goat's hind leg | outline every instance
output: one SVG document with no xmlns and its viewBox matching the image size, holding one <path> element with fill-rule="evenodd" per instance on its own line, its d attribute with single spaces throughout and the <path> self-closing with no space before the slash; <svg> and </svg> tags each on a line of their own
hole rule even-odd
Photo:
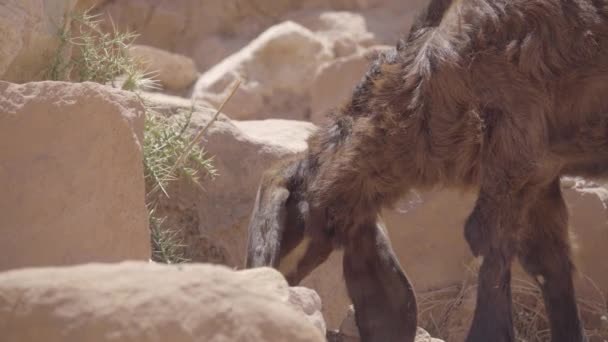
<svg viewBox="0 0 608 342">
<path fill-rule="evenodd" d="M 579 342 L 586 341 L 583 332 L 577 308 L 572 277 L 573 267 L 570 257 L 570 250 L 567 226 L 568 214 L 561 191 L 559 179 L 555 179 L 550 185 L 540 193 L 538 199 L 531 207 L 528 214 L 528 223 L 524 228 L 519 245 L 518 255 L 523 267 L 535 280 L 542 290 L 546 309 L 548 313 L 551 330 L 552 342 Z"/>
<path fill-rule="evenodd" d="M 348 291 L 355 308 L 355 317 L 362 342 L 413 342 L 415 337 L 417 325 L 417 309 L 414 291 L 405 273 L 402 269 L 393 251 L 386 233 L 380 223 L 370 223 L 361 227 L 345 245 L 343 264 L 345 279 Z"/>
</svg>

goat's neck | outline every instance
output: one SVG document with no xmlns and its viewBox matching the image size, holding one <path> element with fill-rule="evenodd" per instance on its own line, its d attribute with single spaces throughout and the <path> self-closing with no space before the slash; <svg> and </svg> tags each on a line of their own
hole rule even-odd
<svg viewBox="0 0 608 342">
<path fill-rule="evenodd" d="M 386 145 L 391 143 L 378 126 L 371 122 L 371 117 L 355 116 L 350 113 L 334 116 L 328 124 L 320 128 L 309 140 L 309 148 L 304 157 L 307 168 L 307 196 L 312 207 L 325 211 L 328 219 L 334 222 L 336 227 L 346 227 L 369 222 L 376 219 L 382 207 L 394 202 L 407 189 L 405 180 L 395 166 L 394 151 Z"/>
</svg>

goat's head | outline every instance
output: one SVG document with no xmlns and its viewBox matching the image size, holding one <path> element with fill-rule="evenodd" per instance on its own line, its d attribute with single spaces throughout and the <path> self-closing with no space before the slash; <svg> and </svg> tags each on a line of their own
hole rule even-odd
<svg viewBox="0 0 608 342">
<path fill-rule="evenodd" d="M 290 284 L 297 284 L 308 274 L 328 257 L 333 248 L 333 244 L 327 228 L 327 221 L 324 214 L 317 210 L 311 210 L 307 197 L 307 188 L 310 171 L 305 159 L 291 159 L 282 162 L 264 173 L 256 195 L 253 211 L 249 225 L 249 232 L 246 264 L 246 268 L 268 266 L 278 269 L 287 279 Z"/>
<path fill-rule="evenodd" d="M 284 162 L 264 174 L 258 190 L 250 223 L 246 268 L 266 266 L 278 269 L 292 286 L 297 284 L 328 257 L 333 248 L 338 245 L 344 250 L 343 266 L 346 285 L 356 311 L 356 320 L 362 339 L 378 341 L 413 340 L 417 326 L 415 294 L 393 251 L 381 221 L 374 220 L 363 223 L 340 220 L 336 221 L 334 215 L 327 215 L 331 208 L 319 208 L 308 202 L 311 194 L 310 185 L 316 172 L 310 169 L 305 159 Z M 336 230 L 350 231 L 348 236 L 341 236 Z"/>
</svg>

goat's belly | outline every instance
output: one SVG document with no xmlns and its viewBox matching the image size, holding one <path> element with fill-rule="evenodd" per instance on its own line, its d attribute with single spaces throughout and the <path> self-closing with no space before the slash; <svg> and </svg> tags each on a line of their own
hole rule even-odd
<svg viewBox="0 0 608 342">
<path fill-rule="evenodd" d="M 559 160 L 562 167 L 561 174 L 572 176 L 578 176 L 596 178 L 604 178 L 608 176 L 608 115 L 595 117 L 598 120 L 592 120 L 587 124 L 575 125 L 570 127 L 567 134 L 562 137 L 552 139 L 550 147 L 551 155 Z"/>
<path fill-rule="evenodd" d="M 593 161 L 572 163 L 566 165 L 562 171 L 562 175 L 567 176 L 578 176 L 586 178 L 590 180 L 601 181 L 608 181 L 608 158 L 604 158 Z"/>
</svg>

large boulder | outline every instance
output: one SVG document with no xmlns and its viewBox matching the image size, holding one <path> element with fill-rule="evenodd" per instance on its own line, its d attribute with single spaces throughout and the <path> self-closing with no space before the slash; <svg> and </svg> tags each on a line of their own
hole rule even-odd
<svg viewBox="0 0 608 342">
<path fill-rule="evenodd" d="M 342 57 L 327 63 L 320 67 L 316 74 L 314 82 L 311 88 L 311 113 L 310 120 L 317 125 L 323 123 L 329 111 L 348 100 L 351 95 L 355 85 L 362 79 L 370 63 L 361 53 L 346 57 Z"/>
<path fill-rule="evenodd" d="M 314 291 L 298 288 L 289 288 L 286 281 L 279 272 L 266 268 L 236 272 L 224 266 L 202 265 L 172 266 L 135 262 L 116 264 L 92 264 L 58 268 L 27 269 L 0 273 L 0 322 L 11 322 L 3 325 L 2 340 L 7 342 L 114 341 L 119 342 L 170 341 L 174 342 L 267 341 L 322 342 L 325 334 L 324 325 L 318 314 L 320 302 Z"/>
<path fill-rule="evenodd" d="M 151 78 L 157 80 L 164 90 L 172 92 L 182 92 L 187 88 L 192 85 L 198 77 L 198 72 L 194 63 L 190 58 L 153 47 L 142 45 L 131 45 L 128 50 L 131 57 L 137 62 L 139 66 L 149 74 Z"/>
<path fill-rule="evenodd" d="M 0 212 L 2 217 L 0 270 L 30 266 L 61 265 L 94 261 L 115 261 L 127 259 L 147 260 L 150 256 L 150 241 L 144 197 L 142 154 L 144 111 L 139 101 L 134 95 L 92 83 L 75 84 L 60 82 L 29 83 L 22 85 L 0 82 L 0 188 L 4 192 L 0 199 Z"/>
<path fill-rule="evenodd" d="M 0 5 L 0 56 L 0 79 L 12 82 L 20 83 L 39 80 L 43 79 L 47 70 L 51 64 L 61 44 L 61 33 L 69 24 L 69 16 L 75 5 L 76 1 L 68 0 L 5 0 Z"/>
<path fill-rule="evenodd" d="M 289 296 L 288 303 L 297 311 L 304 315 L 310 323 L 324 335 L 326 334 L 326 324 L 321 311 L 322 307 L 322 303 L 318 294 L 313 290 L 306 287 L 298 286 L 298 287 L 289 287 Z"/>
<path fill-rule="evenodd" d="M 374 54 L 391 47 L 380 46 L 376 46 L 371 48 L 362 50 L 354 54 L 345 57 L 341 57 L 325 63 L 317 70 L 310 92 L 310 105 L 311 109 L 310 121 L 316 124 L 322 124 L 330 110 L 335 108 L 349 100 L 355 87 L 363 78 L 371 63 L 370 57 Z"/>
<path fill-rule="evenodd" d="M 325 41 L 314 35 L 311 31 L 296 23 L 288 21 L 281 24 L 271 27 L 243 49 L 212 68 L 201 76 L 195 86 L 193 96 L 195 100 L 201 99 L 217 105 L 225 98 L 230 87 L 236 79 L 243 79 L 243 83 L 235 95 L 233 100 L 225 106 L 224 112 L 231 117 L 237 119 L 256 119 L 274 117 L 293 119 L 306 119 L 309 114 L 309 97 L 308 90 L 312 85 L 316 71 L 320 65 L 331 59 L 333 55 Z"/>
<path fill-rule="evenodd" d="M 378 41 L 373 33 L 369 32 L 365 17 L 360 13 L 341 11 L 324 11 L 318 12 L 306 12 L 294 18 L 295 21 L 314 32 L 317 35 L 327 40 L 333 52 L 336 57 L 342 57 L 354 54 L 364 48 L 372 45 Z"/>
</svg>

